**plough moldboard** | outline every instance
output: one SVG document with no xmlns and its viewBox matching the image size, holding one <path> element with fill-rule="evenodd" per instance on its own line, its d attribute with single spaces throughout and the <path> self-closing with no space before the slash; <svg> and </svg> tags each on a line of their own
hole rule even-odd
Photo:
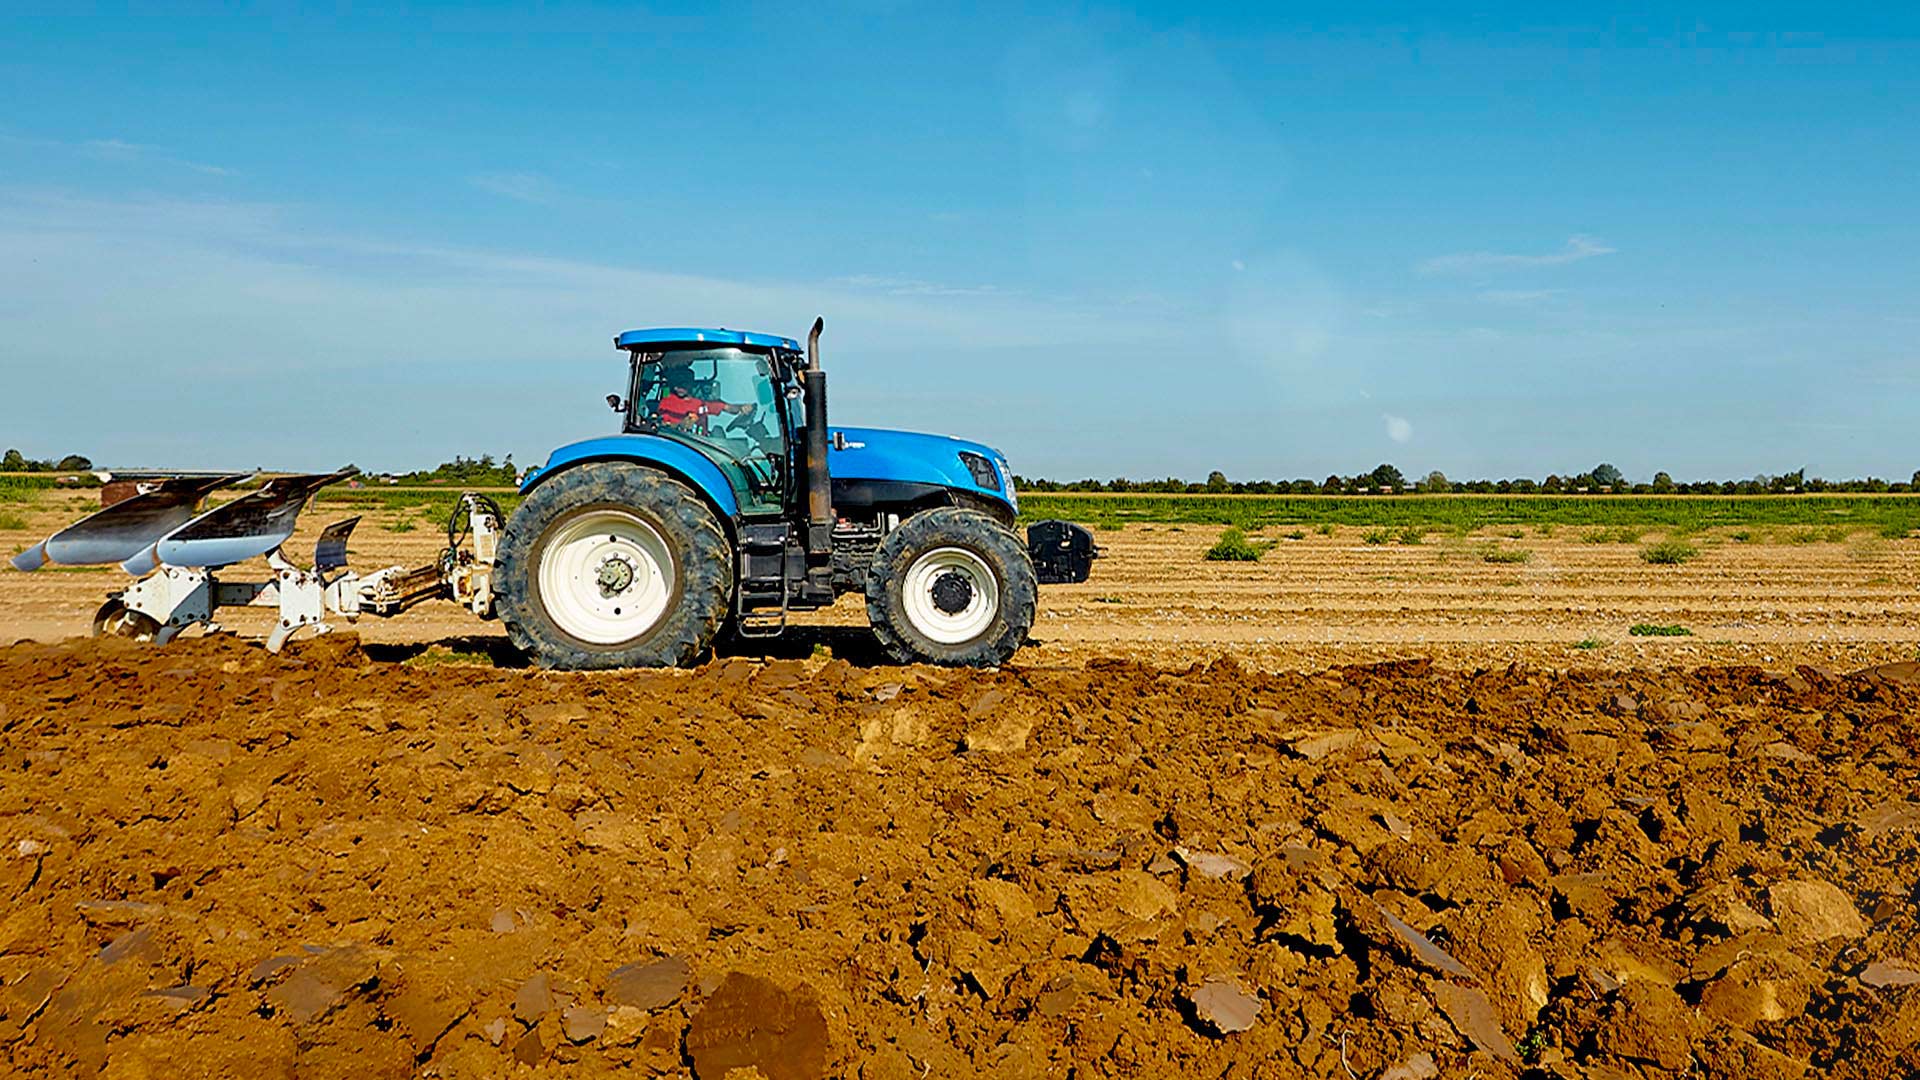
<svg viewBox="0 0 1920 1080">
<path fill-rule="evenodd" d="M 484 618 L 492 615 L 492 571 L 504 515 L 493 499 L 471 492 L 461 494 L 448 529 L 449 547 L 434 564 L 413 568 L 396 565 L 362 575 L 347 568 L 347 541 L 360 519 L 358 515 L 329 524 L 317 539 L 311 567 L 295 566 L 282 551 L 314 493 L 357 473 L 348 468 L 334 473 L 274 476 L 228 502 L 201 510 L 209 495 L 247 480 L 250 474 L 164 475 L 138 480 L 132 494 L 57 532 L 10 560 L 15 568 L 29 572 L 47 565 L 96 565 L 116 563 L 140 580 L 108 597 L 94 619 L 94 632 L 163 643 L 196 625 L 218 630 L 215 614 L 225 606 L 278 606 L 279 617 L 266 645 L 275 652 L 304 627 L 327 633 L 329 613 L 353 622 L 362 614 L 392 616 L 430 598 L 450 598 Z M 225 581 L 220 571 L 263 555 L 272 576 L 254 581 Z"/>
</svg>

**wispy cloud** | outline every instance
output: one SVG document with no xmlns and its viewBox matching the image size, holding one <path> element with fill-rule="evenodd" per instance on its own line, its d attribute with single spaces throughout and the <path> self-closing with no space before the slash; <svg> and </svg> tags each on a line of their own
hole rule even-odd
<svg viewBox="0 0 1920 1080">
<path fill-rule="evenodd" d="M 148 148 L 144 146 L 117 139 L 96 139 L 83 141 L 80 146 L 90 156 L 105 160 L 131 160 L 143 154 Z"/>
<path fill-rule="evenodd" d="M 1383 414 L 1382 418 L 1384 422 L 1386 434 L 1393 442 L 1403 444 L 1410 442 L 1413 436 L 1413 426 L 1406 418 L 1392 414 Z"/>
<path fill-rule="evenodd" d="M 468 177 L 468 183 L 481 190 L 501 197 L 532 204 L 546 204 L 552 202 L 558 193 L 555 185 L 547 178 L 539 174 L 520 172 L 478 174 Z"/>
<path fill-rule="evenodd" d="M 1417 271 L 1424 275 L 1477 274 L 1509 270 L 1547 267 L 1568 264 L 1614 253 L 1618 250 L 1591 235 L 1577 234 L 1568 239 L 1561 250 L 1540 254 L 1520 254 L 1483 251 L 1447 254 L 1427 259 L 1418 264 Z"/>
<path fill-rule="evenodd" d="M 479 429 L 498 433 L 491 450 L 514 449 L 527 461 L 605 421 L 590 408 L 619 376 L 606 333 L 649 323 L 801 328 L 816 312 L 828 315 L 840 416 L 987 438 L 1020 457 L 1023 438 L 1047 446 L 1001 398 L 983 390 L 958 404 L 947 371 L 965 359 L 977 388 L 1025 383 L 1047 388 L 1082 385 L 1115 354 L 1166 329 L 1111 301 L 885 279 L 879 285 L 695 275 L 637 265 L 329 231 L 308 226 L 296 208 L 215 200 L 100 200 L 0 187 L 0 268 L 33 267 L 10 278 L 0 304 L 0 335 L 32 372 L 17 389 L 43 404 L 8 430 L 23 444 L 65 444 L 65 419 L 101 404 L 161 416 L 186 408 L 187 381 L 136 408 L 125 403 L 155 365 L 219 381 L 232 414 L 219 425 L 190 428 L 137 421 L 94 435 L 85 450 L 99 461 L 218 466 L 235 462 L 318 469 L 349 455 L 361 464 L 442 459 Z M 323 373 L 361 391 L 303 402 L 303 424 L 342 435 L 289 444 L 273 405 L 300 374 Z M 422 423 L 367 433 L 354 403 L 370 392 Z M 434 404 L 449 377 L 476 388 L 474 409 L 446 410 Z M 143 346 L 88 366 L 98 340 L 139 340 Z M 926 362 L 900 366 L 903 341 Z M 1035 352 L 1067 359 L 1033 371 Z"/>
<path fill-rule="evenodd" d="M 1512 305 L 1523 305 L 1539 302 L 1560 294 L 1565 291 L 1558 289 L 1489 289 L 1478 292 L 1478 298 L 1489 303 Z"/>
<path fill-rule="evenodd" d="M 958 297 L 963 296 L 991 296 L 1004 294 L 1004 290 L 992 285 L 960 286 L 907 278 L 863 274 L 832 278 L 830 284 L 851 289 L 878 292 L 891 296 Z"/>
<path fill-rule="evenodd" d="M 180 157 L 166 148 L 117 138 L 91 139 L 74 142 L 51 140 L 8 138 L 10 142 L 75 151 L 88 158 L 98 161 L 123 165 L 144 163 L 188 170 L 214 176 L 232 176 L 233 171 L 225 167 Z"/>
</svg>

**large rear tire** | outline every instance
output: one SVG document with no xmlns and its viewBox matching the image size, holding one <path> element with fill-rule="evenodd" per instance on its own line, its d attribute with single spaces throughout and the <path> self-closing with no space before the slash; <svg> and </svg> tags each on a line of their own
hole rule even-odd
<svg viewBox="0 0 1920 1080">
<path fill-rule="evenodd" d="M 543 667 L 566 670 L 684 666 L 704 656 L 728 613 L 733 583 L 731 547 L 713 512 L 689 487 L 655 469 L 626 461 L 577 465 L 537 486 L 507 520 L 495 572 L 496 608 L 511 641 Z"/>
<path fill-rule="evenodd" d="M 1003 663 L 1023 644 L 1033 623 L 1037 599 L 1036 577 L 1026 549 L 1008 529 L 979 511 L 946 506 L 915 514 L 888 534 L 875 554 L 866 584 L 867 614 L 880 645 L 896 663 L 927 662 L 946 665 L 991 666 Z"/>
</svg>

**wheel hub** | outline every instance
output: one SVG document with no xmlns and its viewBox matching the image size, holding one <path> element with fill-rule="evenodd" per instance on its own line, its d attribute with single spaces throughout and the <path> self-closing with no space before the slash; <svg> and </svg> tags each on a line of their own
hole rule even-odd
<svg viewBox="0 0 1920 1080">
<path fill-rule="evenodd" d="M 929 549 L 915 556 L 905 571 L 899 587 L 901 611 L 910 627 L 920 636 L 937 645 L 953 646 L 972 641 L 990 629 L 1000 614 L 1000 583 L 993 569 L 981 555 L 963 546 L 949 545 Z"/>
<path fill-rule="evenodd" d="M 941 612 L 948 615 L 956 615 L 966 610 L 973 598 L 974 588 L 968 577 L 956 571 L 948 570 L 937 577 L 932 584 L 930 592 L 933 604 Z"/>
<path fill-rule="evenodd" d="M 601 596 L 610 598 L 624 592 L 632 583 L 635 577 L 634 567 L 622 557 L 614 556 L 603 561 L 598 569 L 596 580 Z"/>
</svg>

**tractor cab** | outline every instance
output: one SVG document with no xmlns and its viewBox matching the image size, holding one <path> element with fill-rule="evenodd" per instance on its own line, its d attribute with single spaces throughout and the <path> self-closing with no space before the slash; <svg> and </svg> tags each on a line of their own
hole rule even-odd
<svg viewBox="0 0 1920 1080">
<path fill-rule="evenodd" d="M 805 364 L 797 343 L 790 339 L 722 330 L 669 329 L 630 331 L 615 340 L 631 357 L 629 392 L 616 406 L 623 410 L 625 432 L 661 436 L 682 444 L 714 463 L 726 478 L 743 515 L 780 515 L 794 503 L 795 467 L 802 426 L 798 372 Z"/>
</svg>

